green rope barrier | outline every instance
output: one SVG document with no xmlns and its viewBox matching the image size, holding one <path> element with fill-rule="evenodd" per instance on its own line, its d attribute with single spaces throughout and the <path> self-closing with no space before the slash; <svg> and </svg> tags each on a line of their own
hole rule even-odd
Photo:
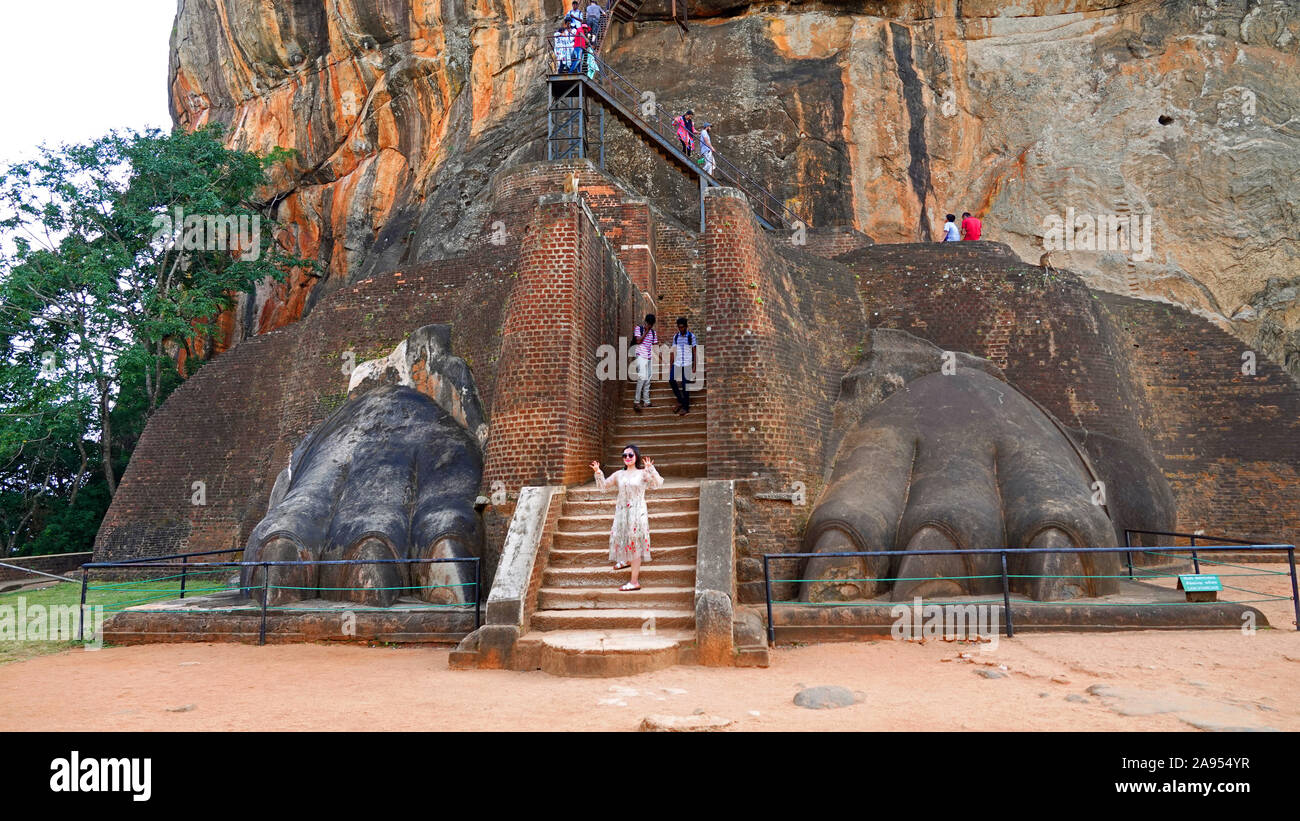
<svg viewBox="0 0 1300 821">
<path fill-rule="evenodd" d="M 1290 595 L 1284 596 L 1278 596 L 1274 594 L 1269 594 L 1262 591 L 1256 591 L 1243 588 L 1229 586 L 1225 585 L 1223 589 L 1228 590 L 1256 595 L 1267 596 L 1272 596 L 1274 601 L 1275 600 L 1291 601 Z"/>
<path fill-rule="evenodd" d="M 166 593 L 158 596 L 153 596 L 135 600 L 130 600 L 123 602 L 114 602 L 111 604 L 102 605 L 106 610 L 111 611 L 117 609 L 123 609 L 132 605 L 174 598 L 174 594 Z M 96 606 L 88 602 L 87 606 Z"/>
<path fill-rule="evenodd" d="M 124 582 L 114 584 L 98 585 L 94 585 L 88 586 L 88 589 L 103 589 L 107 590 L 123 588 L 127 585 L 165 581 L 171 579 L 178 579 L 187 574 L 174 574 L 176 575 L 165 576 L 149 579 Z"/>
<path fill-rule="evenodd" d="M 819 603 L 794 600 L 773 600 L 773 604 L 791 604 L 804 606 L 823 607 L 900 607 L 913 608 L 913 602 L 886 602 L 882 603 L 872 602 L 833 602 Z M 999 599 L 959 602 L 947 602 L 923 601 L 923 606 L 960 606 L 993 604 L 1002 605 L 1003 601 Z"/>
<path fill-rule="evenodd" d="M 271 589 L 294 590 L 350 591 L 407 590 L 435 589 L 454 587 L 474 586 L 473 582 L 446 585 L 412 586 L 361 588 L 341 588 L 312 586 L 308 587 L 280 585 L 266 585 Z M 248 589 L 259 589 L 262 585 L 250 585 Z"/>
<path fill-rule="evenodd" d="M 314 612 L 338 613 L 349 612 L 373 612 L 390 613 L 395 612 L 393 607 L 361 607 L 343 606 L 336 608 L 311 608 L 268 606 L 267 612 L 282 612 L 291 613 Z M 466 602 L 464 603 L 440 604 L 425 603 L 417 605 L 407 604 L 402 606 L 408 611 L 460 607 L 469 609 L 474 607 L 475 602 Z M 256 607 L 254 612 L 260 612 L 260 607 Z"/>
<path fill-rule="evenodd" d="M 807 606 L 838 607 L 893 607 L 897 606 L 912 607 L 910 602 L 887 602 L 883 603 L 867 602 L 841 602 L 817 603 L 794 600 L 773 600 L 773 604 L 785 604 Z M 1082 606 L 1148 607 L 1183 606 L 1205 604 L 1193 602 L 1123 603 L 1088 602 Z M 924 602 L 922 606 L 934 605 L 943 606 L 951 605 L 958 606 L 985 604 L 1003 605 L 1002 599 L 962 602 Z M 1018 607 L 1031 607 L 1058 604 L 1054 602 L 1038 602 L 1030 600 L 1013 599 L 1012 604 Z M 1237 601 L 1224 601 L 1218 603 L 1231 604 L 1264 603 L 1276 600 L 1290 601 L 1290 597 L 1277 597 L 1273 599 L 1257 599 Z"/>
<path fill-rule="evenodd" d="M 994 575 L 951 577 L 885 577 L 869 578 L 799 579 L 773 579 L 771 583 L 792 582 L 826 582 L 887 581 L 921 581 L 944 580 L 991 579 L 1000 579 L 1002 574 L 992 574 Z"/>
</svg>

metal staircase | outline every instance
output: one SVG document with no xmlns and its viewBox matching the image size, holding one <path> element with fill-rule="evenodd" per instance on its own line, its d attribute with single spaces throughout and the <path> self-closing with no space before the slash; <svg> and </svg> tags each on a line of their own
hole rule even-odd
<svg viewBox="0 0 1300 821">
<path fill-rule="evenodd" d="M 703 231 L 703 195 L 707 188 L 717 186 L 736 187 L 745 193 L 761 225 L 770 230 L 790 229 L 808 225 L 749 174 L 715 150 L 716 166 L 711 175 L 684 153 L 669 120 L 661 111 L 653 94 L 643 92 L 615 70 L 596 53 L 587 53 L 582 73 L 553 73 L 548 78 L 550 95 L 547 116 L 547 158 L 551 160 L 594 156 L 604 168 L 605 115 L 607 111 L 621 121 L 667 162 L 699 182 L 702 226 Z"/>
</svg>

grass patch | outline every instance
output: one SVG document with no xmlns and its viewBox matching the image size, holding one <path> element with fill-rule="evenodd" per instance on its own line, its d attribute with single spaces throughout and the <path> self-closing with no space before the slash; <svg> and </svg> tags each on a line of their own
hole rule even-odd
<svg viewBox="0 0 1300 821">
<path fill-rule="evenodd" d="M 105 617 L 135 604 L 179 597 L 179 578 L 160 581 L 92 581 L 87 594 L 87 605 L 103 607 Z M 21 599 L 23 607 L 29 610 L 34 606 L 51 607 L 76 606 L 80 604 L 81 585 L 69 582 L 56 584 L 44 588 L 0 594 L 0 636 L 7 632 L 11 635 L 24 626 L 16 623 Z M 0 637 L 0 664 L 68 650 L 81 646 L 81 641 L 55 641 L 7 640 Z M 191 592 L 199 596 L 204 589 L 219 587 L 229 589 L 223 581 L 214 580 L 212 575 L 191 574 L 187 581 L 187 595 Z"/>
</svg>

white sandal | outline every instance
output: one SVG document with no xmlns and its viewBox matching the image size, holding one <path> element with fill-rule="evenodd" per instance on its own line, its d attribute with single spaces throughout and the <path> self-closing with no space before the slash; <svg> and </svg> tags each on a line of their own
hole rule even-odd
<svg viewBox="0 0 1300 821">
<path fill-rule="evenodd" d="M 629 568 L 631 564 L 628 562 L 618 562 L 612 567 L 616 571 Z"/>
</svg>

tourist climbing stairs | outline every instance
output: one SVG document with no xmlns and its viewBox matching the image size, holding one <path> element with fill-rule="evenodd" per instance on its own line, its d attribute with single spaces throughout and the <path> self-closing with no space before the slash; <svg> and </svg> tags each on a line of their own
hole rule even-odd
<svg viewBox="0 0 1300 821">
<path fill-rule="evenodd" d="M 574 70 L 552 62 L 547 119 L 547 159 L 554 160 L 588 156 L 588 102 L 597 102 L 601 107 L 601 124 L 596 128 L 604 141 L 603 111 L 609 111 L 670 165 L 684 172 L 700 185 L 701 197 L 708 187 L 728 186 L 737 188 L 745 194 L 760 224 L 770 230 L 794 229 L 806 225 L 784 202 L 760 185 L 754 177 L 718 151 L 714 152 L 714 168 L 705 172 L 696 147 L 690 155 L 682 150 L 673 125 L 673 114 L 654 102 L 660 98 L 651 91 L 643 91 L 612 67 L 601 54 L 606 36 L 602 34 L 595 47 Z M 640 8 L 641 2 L 616 3 L 611 15 L 613 20 L 630 20 Z"/>
</svg>

